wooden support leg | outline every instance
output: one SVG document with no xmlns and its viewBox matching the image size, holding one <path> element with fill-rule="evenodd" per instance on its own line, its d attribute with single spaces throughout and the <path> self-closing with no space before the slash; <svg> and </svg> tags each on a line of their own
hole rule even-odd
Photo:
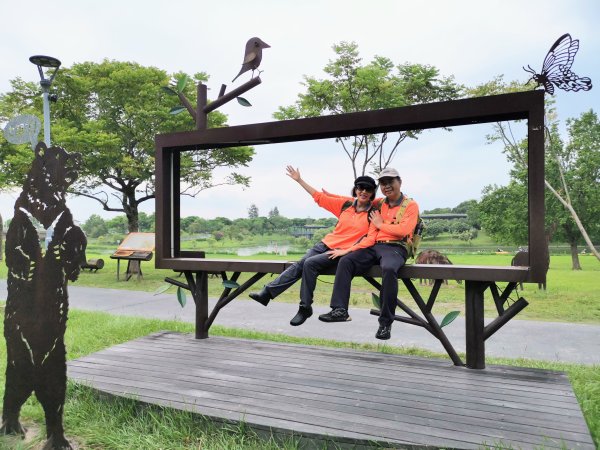
<svg viewBox="0 0 600 450">
<path fill-rule="evenodd" d="M 209 338 L 207 321 L 208 317 L 208 274 L 204 271 L 195 272 L 196 278 L 194 281 L 194 273 L 188 271 L 184 271 L 186 278 L 195 303 L 196 312 L 195 323 L 195 339 L 204 339 Z"/>
<path fill-rule="evenodd" d="M 466 280 L 465 296 L 466 342 L 466 366 L 473 369 L 485 369 L 484 317 L 484 292 L 490 283 L 478 281 L 470 281 Z"/>
</svg>

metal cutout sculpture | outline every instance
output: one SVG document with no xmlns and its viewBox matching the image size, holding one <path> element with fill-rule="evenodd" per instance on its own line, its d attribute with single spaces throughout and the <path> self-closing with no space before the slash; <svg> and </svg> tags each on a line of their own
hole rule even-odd
<svg viewBox="0 0 600 450">
<path fill-rule="evenodd" d="M 530 78 L 536 82 L 538 86 L 543 85 L 545 91 L 552 95 L 554 92 L 554 85 L 557 87 L 566 91 L 589 91 L 592 87 L 591 79 L 587 77 L 578 77 L 571 69 L 576 54 L 579 48 L 579 40 L 573 40 L 570 34 L 566 33 L 557 39 L 548 52 L 544 60 L 541 73 L 538 73 L 528 65 L 524 70 L 534 75 Z"/>
<path fill-rule="evenodd" d="M 260 64 L 262 59 L 262 48 L 270 48 L 270 45 L 267 44 L 258 37 L 252 37 L 246 43 L 244 59 L 240 71 L 232 81 L 233 82 L 241 75 L 247 71 L 252 70 L 252 75 Z"/>
<path fill-rule="evenodd" d="M 19 421 L 20 408 L 34 391 L 45 412 L 47 439 L 44 449 L 71 449 L 70 445 L 64 434 L 62 419 L 66 388 L 66 351 L 64 341 L 68 310 L 67 281 L 75 281 L 79 274 L 81 265 L 85 260 L 86 238 L 80 228 L 74 225 L 71 213 L 67 207 L 65 199 L 67 189 L 77 178 L 76 169 L 80 161 L 79 154 L 70 154 L 60 147 L 48 147 L 40 141 L 35 149 L 35 157 L 20 195 L 15 203 L 14 216 L 7 231 L 6 244 L 6 254 L 8 294 L 5 311 L 4 331 L 7 347 L 7 368 L 1 432 L 5 434 L 24 434 L 25 430 Z M 44 254 L 32 218 L 38 220 L 46 229 L 52 225 L 54 229 L 53 236 Z"/>
</svg>

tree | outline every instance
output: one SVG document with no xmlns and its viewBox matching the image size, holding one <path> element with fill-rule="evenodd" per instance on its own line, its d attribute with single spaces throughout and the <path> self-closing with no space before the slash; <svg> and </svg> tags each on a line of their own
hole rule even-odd
<svg viewBox="0 0 600 450">
<path fill-rule="evenodd" d="M 453 213 L 467 214 L 467 220 L 470 226 L 478 231 L 481 228 L 480 224 L 479 215 L 479 206 L 477 200 L 473 199 L 462 202 L 454 208 L 452 210 Z"/>
<path fill-rule="evenodd" d="M 108 227 L 105 221 L 99 215 L 93 214 L 85 222 L 82 227 L 87 236 L 92 238 L 96 238 L 108 234 Z"/>
<path fill-rule="evenodd" d="M 258 208 L 255 204 L 251 204 L 249 208 L 248 209 L 248 218 L 253 219 L 258 218 L 259 216 L 259 212 Z"/>
<path fill-rule="evenodd" d="M 276 205 L 274 208 L 269 211 L 268 215 L 269 219 L 280 216 L 279 210 L 278 209 Z"/>
<path fill-rule="evenodd" d="M 152 67 L 145 67 L 135 63 L 104 60 L 100 63 L 85 62 L 61 69 L 53 84 L 60 100 L 54 104 L 52 121 L 53 143 L 82 154 L 83 162 L 79 172 L 79 180 L 72 188 L 73 193 L 98 201 L 106 211 L 124 212 L 127 218 L 129 231 L 137 231 L 139 227 L 138 205 L 154 198 L 154 138 L 156 134 L 193 129 L 195 125 L 189 116 L 169 114 L 169 110 L 179 103 L 178 97 L 162 87 L 168 84 L 170 78 L 165 71 Z M 182 194 L 194 196 L 200 191 L 222 184 L 237 184 L 248 185 L 250 179 L 233 172 L 221 180 L 213 179 L 212 170 L 221 167 L 235 168 L 247 165 L 254 153 L 251 147 L 233 147 L 225 149 L 214 149 L 184 152 L 181 165 Z M 16 79 L 11 82 L 12 91 L 0 96 L 0 123 L 19 113 L 39 114 L 42 110 L 39 89 L 35 84 Z M 0 138 L 0 168 L 9 167 L 12 179 L 0 178 L 0 182 L 20 180 L 31 160 L 33 152 L 25 146 L 10 146 Z M 219 112 L 213 112 L 208 116 L 209 127 L 226 126 L 226 116 Z M 189 99 L 195 97 L 193 82 L 188 84 L 186 94 Z M 206 74 L 200 72 L 193 77 L 197 80 L 207 80 Z M 190 79 L 187 75 L 179 73 L 172 77 Z"/>
<path fill-rule="evenodd" d="M 385 57 L 377 56 L 367 65 L 361 65 L 357 43 L 342 42 L 333 46 L 336 57 L 325 66 L 324 71 L 329 76 L 323 80 L 308 76 L 304 76 L 305 93 L 299 94 L 298 99 L 294 105 L 279 108 L 274 117 L 279 120 L 363 111 L 403 106 L 457 98 L 462 88 L 454 83 L 453 77 L 440 77 L 438 69 L 432 66 L 406 63 L 395 66 L 391 60 Z M 351 162 L 354 177 L 364 174 L 370 169 L 377 174 L 391 162 L 397 151 L 400 144 L 407 138 L 416 138 L 421 131 L 413 130 L 398 133 L 387 146 L 389 134 L 356 136 L 337 139 Z"/>
<path fill-rule="evenodd" d="M 445 231 L 445 225 L 439 220 L 426 220 L 426 230 L 424 235 L 425 239 L 430 240 L 428 239 L 434 240 Z"/>
<path fill-rule="evenodd" d="M 527 195 L 527 189 L 525 184 L 513 180 L 506 186 L 499 187 L 495 185 L 484 188 L 480 208 L 481 214 L 480 216 L 482 228 L 493 237 L 499 243 L 504 245 L 509 244 L 525 244 L 528 240 L 527 230 L 528 226 Z"/>
</svg>

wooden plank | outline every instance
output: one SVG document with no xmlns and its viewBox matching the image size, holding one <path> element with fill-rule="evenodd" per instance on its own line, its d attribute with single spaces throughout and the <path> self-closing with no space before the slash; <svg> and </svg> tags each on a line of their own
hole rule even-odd
<svg viewBox="0 0 600 450">
<path fill-rule="evenodd" d="M 305 436 L 334 435 L 336 439 L 373 440 L 378 442 L 475 448 L 483 442 L 503 442 L 530 448 L 536 445 L 559 446 L 559 438 L 585 448 L 592 448 L 589 432 L 563 374 L 552 372 L 506 368 L 478 372 L 457 368 L 436 360 L 333 349 L 225 338 L 215 338 L 199 341 L 184 335 L 165 332 L 132 341 L 69 363 L 69 377 L 120 395 L 138 396 L 152 403 L 194 407 L 194 411 L 227 420 L 245 420 L 258 427 L 275 427 L 277 432 L 288 433 L 300 430 Z M 531 389 L 518 388 L 521 381 Z"/>
<path fill-rule="evenodd" d="M 565 377 L 562 389 L 557 389 L 555 379 L 551 386 L 546 386 L 520 380 L 510 382 L 500 382 L 484 377 L 476 377 L 472 376 L 473 371 L 461 370 L 449 370 L 432 372 L 425 367 L 420 366 L 418 370 L 412 370 L 404 365 L 388 364 L 394 362 L 388 358 L 377 359 L 377 366 L 373 367 L 373 359 L 365 362 L 348 360 L 336 361 L 335 369 L 331 367 L 332 357 L 328 356 L 320 358 L 318 354 L 304 356 L 295 354 L 291 362 L 283 361 L 281 353 L 273 353 L 247 350 L 246 348 L 203 348 L 203 354 L 214 358 L 221 364 L 231 363 L 235 364 L 243 362 L 281 369 L 292 369 L 298 372 L 303 372 L 317 369 L 324 372 L 331 371 L 333 377 L 340 369 L 351 374 L 351 379 L 366 380 L 370 377 L 379 377 L 379 370 L 390 370 L 406 379 L 435 387 L 446 388 L 451 381 L 453 390 L 464 389 L 472 393 L 473 389 L 492 390 L 503 393 L 535 398 L 553 398 L 558 401 L 570 403 L 578 408 L 577 403 L 573 401 L 569 384 Z M 174 344 L 159 347 L 155 345 L 150 349 L 139 343 L 132 342 L 127 348 L 135 350 L 137 354 L 151 358 L 161 351 L 165 353 L 165 357 L 179 358 L 184 362 L 197 356 L 197 352 L 192 348 L 188 350 L 178 347 Z"/>
</svg>

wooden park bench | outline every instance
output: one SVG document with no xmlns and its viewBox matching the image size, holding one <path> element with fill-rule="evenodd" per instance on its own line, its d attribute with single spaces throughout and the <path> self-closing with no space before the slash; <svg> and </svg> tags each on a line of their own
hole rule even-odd
<svg viewBox="0 0 600 450">
<path fill-rule="evenodd" d="M 419 309 L 419 314 L 397 298 L 398 306 L 405 315 L 396 315 L 395 320 L 422 327 L 439 340 L 455 365 L 479 369 L 485 368 L 485 341 L 519 312 L 529 304 L 523 297 L 508 305 L 508 300 L 518 283 L 527 279 L 529 267 L 521 267 L 413 264 L 404 266 L 399 273 L 399 279 L 403 282 Z M 197 339 L 207 338 L 209 330 L 220 310 L 250 288 L 267 274 L 279 274 L 293 263 L 283 261 L 204 259 L 182 257 L 173 262 L 174 265 L 181 264 L 181 271 L 186 275 L 186 283 L 166 277 L 166 281 L 190 291 L 195 302 L 196 314 L 195 327 Z M 466 364 L 462 361 L 433 314 L 434 304 L 444 279 L 465 279 Z M 208 299 L 207 278 L 210 273 L 220 273 L 225 286 L 212 311 L 208 312 Z M 484 324 L 484 293 L 489 290 L 499 316 L 487 325 Z M 420 278 L 427 278 L 436 280 L 427 301 L 422 297 L 412 280 Z M 381 276 L 380 268 L 376 266 L 362 277 L 378 290 L 382 287 L 376 278 Z M 240 285 L 236 283 L 241 274 L 246 272 L 254 273 L 249 279 Z M 503 290 L 497 283 L 507 283 Z M 371 314 L 378 315 L 380 311 L 372 310 Z"/>
</svg>

